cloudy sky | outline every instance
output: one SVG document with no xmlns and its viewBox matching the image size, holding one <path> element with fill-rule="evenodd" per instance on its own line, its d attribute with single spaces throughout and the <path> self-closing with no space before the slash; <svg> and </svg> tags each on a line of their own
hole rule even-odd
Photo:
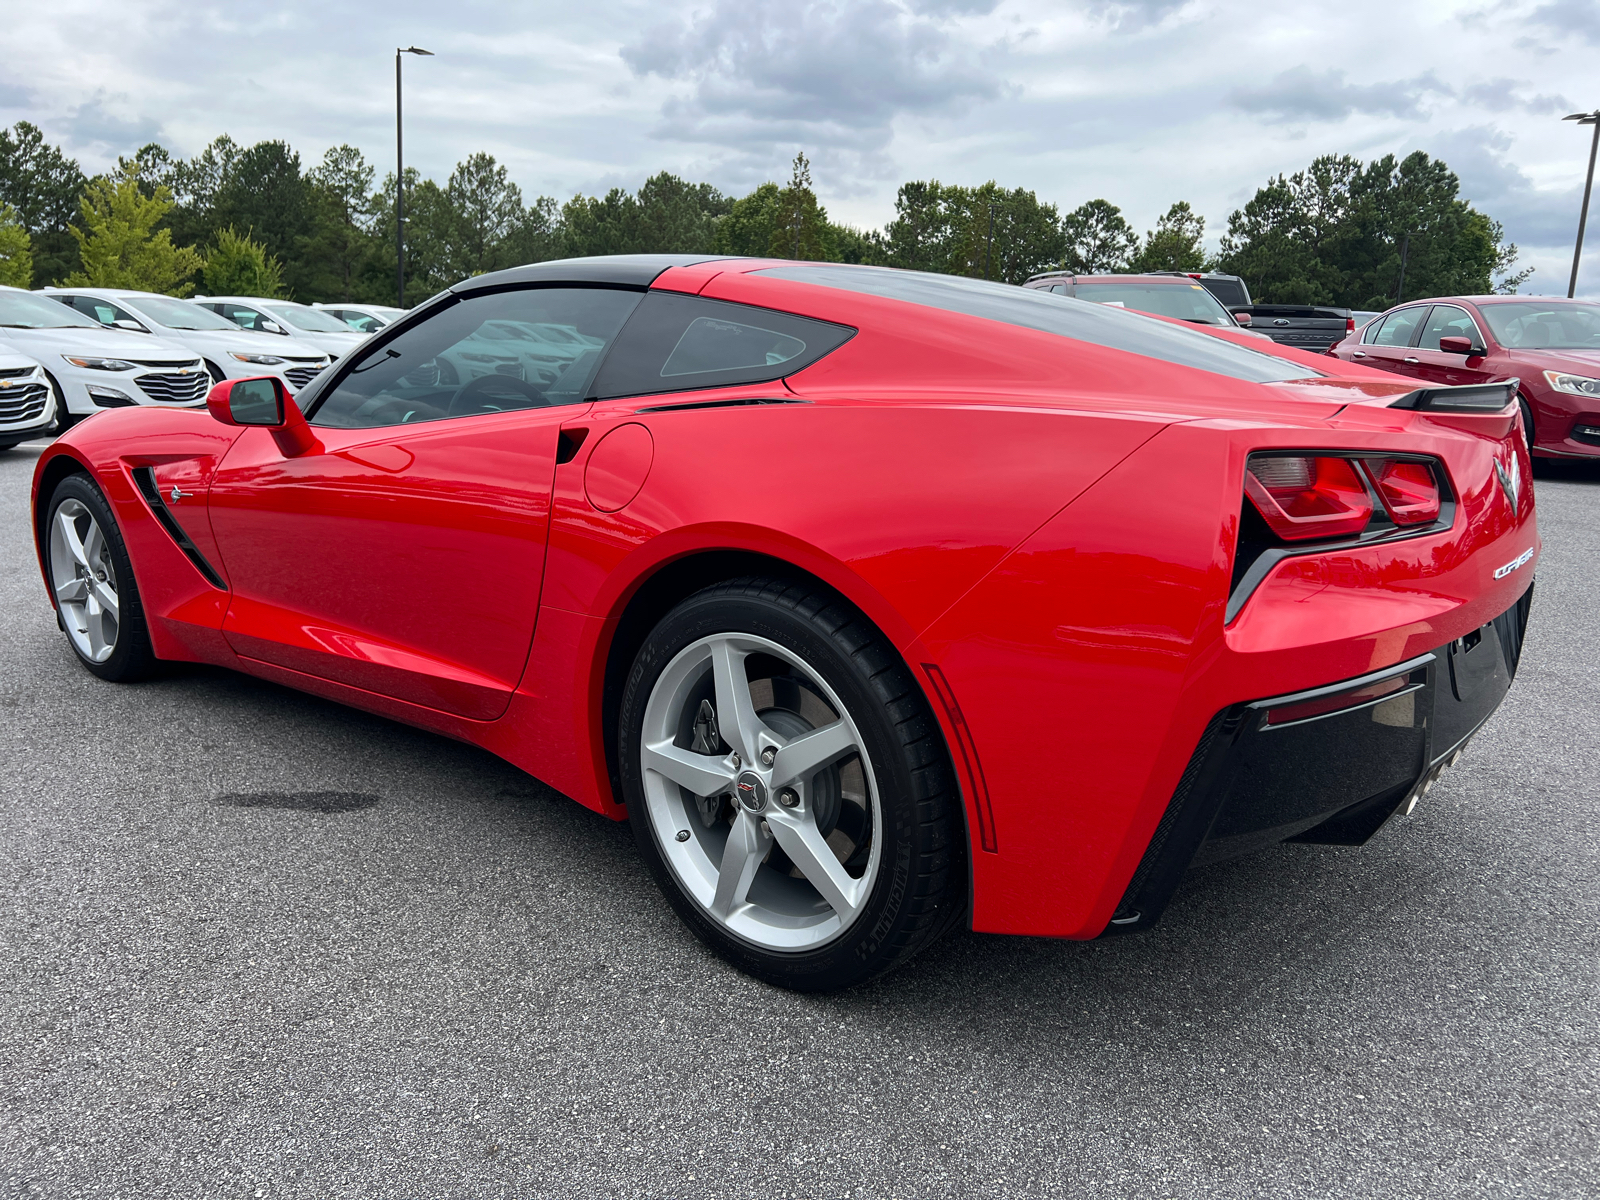
<svg viewBox="0 0 1600 1200">
<path fill-rule="evenodd" d="M 0 122 L 32 119 L 94 171 L 151 139 L 185 156 L 225 131 L 241 142 L 285 138 L 309 160 L 341 141 L 360 146 L 381 172 L 393 169 L 394 46 L 418 44 L 437 57 L 406 59 L 406 161 L 441 180 L 464 154 L 483 148 L 505 162 L 528 196 L 631 187 L 662 168 L 739 193 L 766 179 L 782 179 L 797 148 L 812 157 L 818 191 L 833 217 L 872 227 L 889 220 L 896 185 L 909 177 L 1028 187 L 1065 208 L 1104 195 L 1144 231 L 1173 200 L 1187 199 L 1206 216 L 1212 241 L 1259 183 L 1332 151 L 1368 158 L 1422 148 L 1456 169 L 1469 200 L 1501 222 L 1537 273 L 1525 290 L 1564 293 L 1591 132 L 1560 117 L 1600 106 L 1600 0 L 1453 3 L 1344 0 L 1326 5 L 1199 0 L 595 0 L 541 3 L 284 0 L 242 5 L 190 0 L 0 0 L 10 53 L 0 83 Z M 1579 290 L 1600 294 L 1600 227 Z"/>
</svg>

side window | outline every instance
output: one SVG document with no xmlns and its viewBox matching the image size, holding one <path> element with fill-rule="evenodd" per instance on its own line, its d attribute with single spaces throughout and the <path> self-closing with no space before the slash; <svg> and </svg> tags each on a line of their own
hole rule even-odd
<svg viewBox="0 0 1600 1200">
<path fill-rule="evenodd" d="M 590 384 L 605 352 L 642 299 L 641 292 L 596 288 L 531 288 L 474 296 L 440 308 L 427 320 L 353 357 L 339 379 L 321 395 L 309 416 L 314 424 L 344 428 L 387 426 L 583 402 L 591 396 Z"/>
<path fill-rule="evenodd" d="M 1483 339 L 1470 315 L 1461 307 L 1450 305 L 1435 305 L 1431 311 L 1417 348 L 1438 351 L 1441 337 L 1466 337 L 1476 345 L 1483 345 Z"/>
<path fill-rule="evenodd" d="M 1425 305 L 1401 310 L 1391 314 L 1383 320 L 1370 344 L 1385 346 L 1407 347 L 1411 345 L 1413 335 L 1424 316 L 1429 310 Z"/>
<path fill-rule="evenodd" d="M 593 393 L 600 399 L 773 381 L 809 366 L 848 340 L 856 332 L 849 327 L 745 305 L 666 292 L 647 293 L 602 368 Z"/>
<path fill-rule="evenodd" d="M 53 298 L 64 303 L 78 312 L 104 325 L 110 325 L 114 319 L 112 307 L 105 302 L 83 296 L 66 296 L 57 294 Z"/>
</svg>

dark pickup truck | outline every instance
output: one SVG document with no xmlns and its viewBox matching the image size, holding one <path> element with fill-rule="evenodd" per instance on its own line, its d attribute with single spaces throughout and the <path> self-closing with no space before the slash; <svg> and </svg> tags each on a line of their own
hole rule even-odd
<svg viewBox="0 0 1600 1200">
<path fill-rule="evenodd" d="M 1246 307 L 1229 307 L 1240 324 L 1254 331 L 1265 333 L 1275 342 L 1320 354 L 1341 340 L 1356 327 L 1350 309 L 1323 306 L 1259 304 Z"/>
</svg>

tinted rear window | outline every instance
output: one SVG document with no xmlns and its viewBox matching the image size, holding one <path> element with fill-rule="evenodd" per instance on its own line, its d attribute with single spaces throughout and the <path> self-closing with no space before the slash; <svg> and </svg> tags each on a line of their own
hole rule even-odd
<svg viewBox="0 0 1600 1200">
<path fill-rule="evenodd" d="M 625 326 L 595 381 L 595 396 L 605 398 L 773 381 L 807 367 L 848 340 L 855 331 L 849 327 L 739 304 L 661 291 L 647 294 Z"/>
<path fill-rule="evenodd" d="M 1250 304 L 1250 299 L 1241 282 L 1235 279 L 1219 279 L 1205 278 L 1198 281 L 1223 304 L 1229 306 Z"/>
<path fill-rule="evenodd" d="M 898 300 L 1042 331 L 1241 380 L 1265 383 L 1320 376 L 1322 372 L 1270 355 L 1251 350 L 1197 330 L 1176 326 L 1122 309 L 1031 289 L 965 278 L 887 268 L 818 264 L 767 268 L 754 273 Z"/>
</svg>

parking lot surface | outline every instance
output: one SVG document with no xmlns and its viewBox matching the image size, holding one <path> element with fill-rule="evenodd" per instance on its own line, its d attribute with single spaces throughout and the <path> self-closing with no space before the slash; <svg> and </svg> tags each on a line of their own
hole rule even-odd
<svg viewBox="0 0 1600 1200">
<path fill-rule="evenodd" d="M 34 563 L 25 510 L 36 445 L 0 454 L 0 881 L 0 1200 L 40 1197 L 1460 1197 L 1569 1197 L 1600 1194 L 1600 674 L 1595 667 L 1600 565 L 1600 468 L 1546 471 L 1536 488 L 1545 547 L 1522 673 L 1502 710 L 1410 818 L 1396 819 L 1363 849 L 1289 845 L 1192 874 L 1157 929 L 1141 937 L 1072 944 L 960 934 L 876 984 L 837 997 L 796 997 L 744 978 L 702 949 L 670 913 L 635 855 L 629 834 L 483 752 L 225 671 L 184 667 L 137 687 L 101 684 L 78 666 L 56 626 Z"/>
</svg>

